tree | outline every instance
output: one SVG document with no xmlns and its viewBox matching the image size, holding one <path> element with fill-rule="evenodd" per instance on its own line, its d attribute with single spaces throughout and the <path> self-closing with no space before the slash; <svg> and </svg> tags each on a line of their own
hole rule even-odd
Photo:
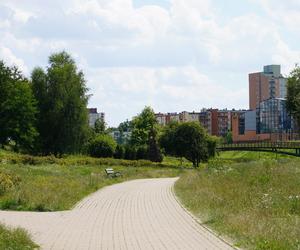
<svg viewBox="0 0 300 250">
<path fill-rule="evenodd" d="M 106 125 L 103 119 L 99 119 L 99 117 L 95 122 L 95 124 L 94 129 L 95 133 L 100 134 L 105 132 L 106 126 Z"/>
<path fill-rule="evenodd" d="M 167 155 L 176 156 L 175 143 L 175 134 L 176 130 L 179 125 L 179 123 L 175 121 L 171 121 L 168 125 L 163 128 L 161 136 L 159 138 L 159 143 L 161 147 Z"/>
<path fill-rule="evenodd" d="M 296 119 L 299 128 L 300 130 L 300 68 L 297 64 L 296 66 L 290 74 L 287 81 L 287 109 L 292 116 Z"/>
<path fill-rule="evenodd" d="M 106 158 L 109 157 L 113 157 L 114 154 L 116 150 L 117 145 L 113 138 L 111 136 L 104 134 L 99 134 L 95 139 L 90 142 L 89 149 L 89 154 L 94 157 L 102 157 Z"/>
<path fill-rule="evenodd" d="M 149 134 L 149 160 L 153 162 L 162 162 L 163 160 L 163 156 L 160 149 L 158 144 L 157 139 L 156 131 L 153 129 L 152 129 Z"/>
<path fill-rule="evenodd" d="M 168 126 L 164 131 L 160 139 L 160 144 L 164 149 L 166 153 L 175 156 L 180 157 L 184 157 L 193 163 L 194 167 L 199 167 L 200 161 L 208 161 L 209 157 L 214 156 L 215 150 L 216 142 L 212 137 L 208 136 L 205 130 L 199 123 L 195 122 L 188 122 L 180 124 L 173 123 Z"/>
<path fill-rule="evenodd" d="M 35 127 L 36 116 L 36 102 L 33 95 L 31 87 L 27 79 L 23 77 L 20 71 L 15 67 L 9 68 L 0 60 L 0 144 L 5 144 L 10 140 L 14 142 L 16 150 L 23 149 L 28 150 L 32 150 L 36 138 L 38 134 Z"/>
<path fill-rule="evenodd" d="M 41 153 L 48 154 L 52 153 L 56 155 L 79 152 L 87 139 L 88 127 L 87 100 L 88 102 L 87 90 L 83 73 L 77 70 L 76 64 L 69 54 L 65 52 L 54 54 L 49 57 L 49 65 L 45 73 L 40 67 L 33 70 L 32 75 L 32 83 L 35 96 L 38 102 L 39 115 L 38 124 L 38 128 L 40 135 L 39 150 Z"/>
<path fill-rule="evenodd" d="M 155 114 L 151 107 L 145 107 L 141 113 L 132 120 L 132 127 L 131 144 L 137 146 L 149 145 L 148 144 L 150 131 L 155 128 L 156 124 L 157 126 L 157 121 L 155 117 Z"/>
<path fill-rule="evenodd" d="M 119 159 L 123 159 L 125 156 L 125 147 L 122 145 L 118 144 L 116 147 L 115 153 L 114 154 L 114 158 Z"/>
</svg>

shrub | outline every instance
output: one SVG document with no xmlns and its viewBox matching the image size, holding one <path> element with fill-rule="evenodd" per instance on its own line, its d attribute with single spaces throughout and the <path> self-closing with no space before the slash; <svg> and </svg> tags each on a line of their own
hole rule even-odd
<svg viewBox="0 0 300 250">
<path fill-rule="evenodd" d="M 124 158 L 128 160 L 136 160 L 137 151 L 134 147 L 127 145 L 125 148 L 125 156 Z"/>
<path fill-rule="evenodd" d="M 144 160 L 148 160 L 149 158 L 149 150 L 147 146 L 141 146 L 137 148 L 136 157 L 137 160 L 144 159 Z"/>
<path fill-rule="evenodd" d="M 118 144 L 115 151 L 114 156 L 114 158 L 119 159 L 123 159 L 125 156 L 125 147 L 122 145 Z"/>
<path fill-rule="evenodd" d="M 117 145 L 113 138 L 111 136 L 104 134 L 99 134 L 95 139 L 90 142 L 89 149 L 89 154 L 94 157 L 102 157 L 106 158 L 113 157 L 114 154 L 116 149 Z"/>
</svg>

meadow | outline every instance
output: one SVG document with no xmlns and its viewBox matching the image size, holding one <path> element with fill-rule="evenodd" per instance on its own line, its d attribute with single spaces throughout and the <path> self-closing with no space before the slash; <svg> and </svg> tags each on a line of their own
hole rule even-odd
<svg viewBox="0 0 300 250">
<path fill-rule="evenodd" d="M 185 172 L 175 186 L 175 191 L 180 200 L 193 214 L 199 218 L 203 224 L 212 229 L 226 238 L 230 237 L 236 246 L 248 249 L 272 249 L 277 250 L 282 249 L 300 249 L 300 160 L 284 156 L 277 159 L 270 153 L 263 153 L 245 152 L 236 153 L 232 152 L 225 152 L 199 170 Z"/>
<path fill-rule="evenodd" d="M 201 220 L 203 224 L 233 242 L 236 246 L 248 249 L 300 249 L 300 159 L 288 156 L 280 156 L 276 159 L 274 154 L 270 153 L 246 152 L 224 152 L 206 164 L 202 164 L 200 169 L 191 169 L 191 163 L 186 160 L 166 157 L 163 163 L 152 163 L 148 161 L 131 161 L 111 159 L 100 159 L 77 155 L 58 158 L 52 156 L 38 157 L 13 153 L 5 151 L 0 151 L 0 209 L 5 210 L 36 211 L 58 211 L 71 209 L 74 205 L 84 197 L 105 186 L 137 178 L 181 177 L 175 186 L 175 191 L 183 205 Z M 11 229 L 0 225 L 0 246 L 10 246 L 10 249 L 36 249 L 37 247 L 30 239 L 29 235 L 23 229 Z M 112 166 L 116 171 L 120 171 L 123 176 L 119 178 L 107 178 L 104 169 Z"/>
</svg>

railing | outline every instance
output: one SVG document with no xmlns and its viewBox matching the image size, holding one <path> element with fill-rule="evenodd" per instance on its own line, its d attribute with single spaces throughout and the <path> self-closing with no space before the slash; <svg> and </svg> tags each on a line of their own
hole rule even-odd
<svg viewBox="0 0 300 250">
<path fill-rule="evenodd" d="M 226 144 L 222 144 L 217 147 L 219 149 L 242 148 L 255 148 L 260 149 L 258 148 L 267 149 L 300 149 L 300 142 L 248 142 L 246 143 L 238 143 Z"/>
</svg>

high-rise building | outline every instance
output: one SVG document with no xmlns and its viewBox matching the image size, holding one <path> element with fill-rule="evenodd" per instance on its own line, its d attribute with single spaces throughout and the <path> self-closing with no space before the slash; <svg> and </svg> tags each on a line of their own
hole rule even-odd
<svg viewBox="0 0 300 250">
<path fill-rule="evenodd" d="M 102 119 L 100 120 L 105 121 L 105 113 L 101 112 L 102 113 L 98 113 L 97 108 L 88 108 L 89 124 L 90 127 L 94 127 L 95 125 L 95 123 L 97 119 Z"/>
<path fill-rule="evenodd" d="M 286 98 L 286 79 L 282 76 L 281 71 L 281 65 L 268 65 L 264 67 L 263 72 L 253 73 L 249 74 L 249 102 L 250 110 L 255 110 L 259 107 L 260 103 L 271 98 Z"/>
</svg>

